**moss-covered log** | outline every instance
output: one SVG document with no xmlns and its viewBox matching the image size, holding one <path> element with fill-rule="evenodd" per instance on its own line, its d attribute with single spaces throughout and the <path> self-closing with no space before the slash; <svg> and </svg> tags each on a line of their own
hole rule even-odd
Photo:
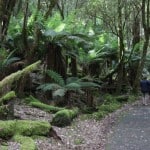
<svg viewBox="0 0 150 150">
<path fill-rule="evenodd" d="M 78 115 L 79 111 L 79 109 L 77 108 L 72 109 L 74 110 L 65 109 L 57 112 L 53 118 L 51 124 L 55 126 L 62 127 L 69 125 L 70 125 L 72 120 Z"/>
<path fill-rule="evenodd" d="M 12 120 L 8 121 L 0 121 L 0 138 L 6 138 L 11 137 L 17 134 L 25 136 L 40 135 L 45 136 L 43 135 L 48 135 L 49 132 L 51 128 L 51 126 L 48 122 L 44 121 L 39 121 L 23 120 Z"/>
<path fill-rule="evenodd" d="M 21 150 L 36 150 L 36 146 L 34 140 L 30 137 L 19 135 L 15 135 L 13 138 L 15 141 L 20 143 L 21 145 Z"/>
<path fill-rule="evenodd" d="M 49 105 L 39 102 L 31 102 L 28 104 L 34 107 L 39 108 L 45 111 L 50 112 L 56 113 L 57 112 L 64 109 L 65 108 L 61 108 Z"/>
<path fill-rule="evenodd" d="M 42 61 L 38 61 L 28 66 L 22 70 L 16 71 L 18 72 L 13 73 L 6 77 L 1 81 L 0 82 L 0 89 L 1 89 L 7 85 L 11 85 L 14 81 L 20 80 L 18 79 L 22 76 L 24 76 L 37 69 L 39 65 L 41 62 Z"/>
<path fill-rule="evenodd" d="M 38 108 L 47 112 L 50 112 L 55 113 L 59 111 L 65 109 L 63 108 L 58 107 L 50 105 L 49 105 L 42 103 L 42 102 L 31 95 L 30 96 L 26 98 L 26 103 L 31 106 Z"/>
</svg>

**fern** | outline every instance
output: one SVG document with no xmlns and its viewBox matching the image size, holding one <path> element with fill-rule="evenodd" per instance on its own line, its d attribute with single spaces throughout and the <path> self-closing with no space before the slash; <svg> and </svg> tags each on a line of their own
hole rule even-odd
<svg viewBox="0 0 150 150">
<path fill-rule="evenodd" d="M 51 70 L 47 70 L 47 72 L 48 76 L 52 78 L 55 82 L 61 86 L 64 86 L 65 84 L 64 80 L 61 75 L 56 72 L 55 72 Z"/>
<path fill-rule="evenodd" d="M 56 90 L 62 87 L 57 84 L 53 83 L 45 83 L 47 84 L 43 84 L 37 87 L 37 90 L 41 90 L 45 92 L 51 90 Z"/>
<path fill-rule="evenodd" d="M 74 82 L 76 82 L 80 79 L 77 77 L 68 77 L 66 81 L 66 85 L 67 84 Z"/>
<path fill-rule="evenodd" d="M 80 84 L 81 88 L 88 88 L 95 87 L 99 87 L 101 86 L 93 82 L 85 82 L 83 81 L 78 83 Z"/>
<path fill-rule="evenodd" d="M 78 83 L 70 83 L 66 85 L 65 88 L 69 90 L 80 90 L 81 89 L 81 85 Z"/>
<path fill-rule="evenodd" d="M 52 93 L 54 97 L 58 96 L 63 97 L 65 95 L 66 91 L 64 88 L 60 88 L 62 89 L 58 89 L 56 90 Z"/>
</svg>

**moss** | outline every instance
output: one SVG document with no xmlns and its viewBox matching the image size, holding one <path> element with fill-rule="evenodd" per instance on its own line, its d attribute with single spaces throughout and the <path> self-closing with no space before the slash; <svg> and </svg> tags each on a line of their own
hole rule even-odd
<svg viewBox="0 0 150 150">
<path fill-rule="evenodd" d="M 23 120 L 20 120 L 16 121 L 16 133 L 27 136 L 38 135 L 47 135 L 47 134 L 49 131 L 51 127 L 49 123 L 47 122 L 41 121 L 37 121 Z"/>
<path fill-rule="evenodd" d="M 11 137 L 16 134 L 24 135 L 24 136 L 41 135 L 46 135 L 48 134 L 51 127 L 51 125 L 47 122 L 43 121 L 39 121 L 23 120 L 20 120 L 16 121 L 0 121 L 0 137 L 2 138 L 6 138 Z"/>
<path fill-rule="evenodd" d="M 40 100 L 36 98 L 31 95 L 30 96 L 25 98 L 25 103 L 28 104 L 31 102 L 40 102 Z"/>
<path fill-rule="evenodd" d="M 28 104 L 34 107 L 39 108 L 45 111 L 50 112 L 56 113 L 57 112 L 64 109 L 64 108 L 57 107 L 48 105 L 40 102 L 31 102 Z"/>
<path fill-rule="evenodd" d="M 13 138 L 15 141 L 20 143 L 21 145 L 21 150 L 36 150 L 36 146 L 33 139 L 29 137 L 19 135 L 15 135 Z"/>
<path fill-rule="evenodd" d="M 53 118 L 51 124 L 56 126 L 63 127 L 69 125 L 70 125 L 70 124 L 73 118 L 74 119 L 76 117 L 79 111 L 78 108 L 76 108 L 72 110 L 66 109 L 62 110 L 57 112 Z"/>
<path fill-rule="evenodd" d="M 4 102 L 6 102 L 11 99 L 16 97 L 16 95 L 14 91 L 11 91 L 5 94 L 5 95 L 0 98 L 0 104 Z"/>
<path fill-rule="evenodd" d="M 37 99 L 31 95 L 25 99 L 25 102 L 31 106 L 38 108 L 40 108 L 40 109 L 48 112 L 52 112 L 55 113 L 59 111 L 65 109 L 63 108 L 57 107 L 50 105 L 45 104 L 41 102 L 39 102 L 41 101 Z"/>
<path fill-rule="evenodd" d="M 16 122 L 15 124 L 15 121 L 0 121 L 0 137 L 2 138 L 6 138 L 4 139 L 11 137 L 15 134 L 15 130 L 14 130 Z"/>
<path fill-rule="evenodd" d="M 8 146 L 0 146 L 0 150 L 8 150 Z"/>
</svg>

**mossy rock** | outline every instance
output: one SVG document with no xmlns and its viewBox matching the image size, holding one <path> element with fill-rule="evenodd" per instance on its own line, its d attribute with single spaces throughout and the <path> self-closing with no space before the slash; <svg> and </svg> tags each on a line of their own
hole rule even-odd
<svg viewBox="0 0 150 150">
<path fill-rule="evenodd" d="M 47 122 L 43 121 L 39 121 L 23 120 L 11 120 L 13 121 L 9 120 L 11 121 L 0 121 L 0 137 L 3 138 L 7 138 L 11 137 L 16 134 L 24 135 L 24 136 L 41 135 L 46 135 L 48 134 L 50 129 L 51 129 L 51 125 Z"/>
<path fill-rule="evenodd" d="M 34 140 L 30 137 L 19 135 L 15 135 L 13 138 L 15 141 L 21 144 L 21 150 L 36 150 L 36 146 Z"/>
<path fill-rule="evenodd" d="M 62 127 L 69 125 L 70 125 L 72 120 L 78 115 L 79 111 L 79 110 L 80 109 L 76 108 L 72 110 L 66 109 L 62 110 L 57 112 L 53 118 L 51 124 L 55 126 Z"/>
<path fill-rule="evenodd" d="M 8 150 L 8 146 L 2 146 L 4 145 L 0 146 L 0 150 Z"/>
</svg>

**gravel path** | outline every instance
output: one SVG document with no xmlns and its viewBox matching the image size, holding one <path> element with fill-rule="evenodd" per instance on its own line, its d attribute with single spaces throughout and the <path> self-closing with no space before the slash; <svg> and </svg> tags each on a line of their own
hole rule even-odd
<svg viewBox="0 0 150 150">
<path fill-rule="evenodd" d="M 131 110 L 124 116 L 120 118 L 119 122 L 117 123 L 112 131 L 112 133 L 109 138 L 109 142 L 106 147 L 106 150 L 150 150 L 150 107 L 148 106 L 139 106 L 141 107 L 136 106 Z"/>
<path fill-rule="evenodd" d="M 131 105 L 125 105 L 125 106 L 113 113 L 107 116 L 102 120 L 101 121 L 97 121 L 93 119 L 84 119 L 81 117 L 76 118 L 73 122 L 72 125 L 64 128 L 53 127 L 53 128 L 62 140 L 61 143 L 58 139 L 52 138 L 39 139 L 35 140 L 36 145 L 38 150 L 105 150 L 105 146 L 107 137 L 106 135 L 111 131 L 112 127 L 116 121 L 119 116 L 125 112 L 126 112 L 133 109 Z M 35 108 L 32 108 L 28 106 L 20 105 L 16 105 L 15 108 L 15 116 L 18 118 L 24 119 L 39 120 L 45 120 L 49 121 L 52 119 L 52 115 L 50 114 Z M 10 141 L 9 143 L 8 141 L 9 149 L 7 150 L 20 150 L 20 146 L 19 144 L 12 141 Z M 133 104 L 135 105 L 140 103 L 140 101 Z"/>
</svg>

